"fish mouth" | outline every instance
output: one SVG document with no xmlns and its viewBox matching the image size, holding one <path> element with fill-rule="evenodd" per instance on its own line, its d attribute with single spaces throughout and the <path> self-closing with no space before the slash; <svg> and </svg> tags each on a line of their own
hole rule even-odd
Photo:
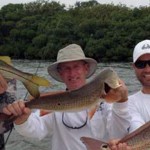
<svg viewBox="0 0 150 150">
<path fill-rule="evenodd" d="M 103 150 L 104 149 L 105 150 L 106 149 L 107 150 L 108 147 L 109 149 L 108 144 L 104 143 L 106 144 L 103 144 L 99 147 Z"/>
<path fill-rule="evenodd" d="M 104 89 L 106 94 L 110 91 L 111 87 L 106 83 L 104 83 Z"/>
</svg>

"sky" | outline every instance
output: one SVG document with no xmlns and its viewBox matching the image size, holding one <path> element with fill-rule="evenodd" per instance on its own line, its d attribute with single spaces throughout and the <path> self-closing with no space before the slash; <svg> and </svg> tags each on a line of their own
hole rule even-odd
<svg viewBox="0 0 150 150">
<path fill-rule="evenodd" d="M 95 0 L 98 2 L 102 4 L 109 4 L 113 3 L 115 5 L 121 4 L 125 4 L 128 7 L 134 8 L 135 7 L 146 6 L 150 6 L 150 0 Z M 16 4 L 23 3 L 27 3 L 32 2 L 37 0 L 0 0 L 0 8 L 10 3 Z M 79 2 L 85 1 L 89 1 L 87 0 L 52 0 L 55 1 L 60 2 L 60 4 L 65 4 L 66 6 L 73 5 L 77 2 L 75 1 L 81 1 Z M 49 1 L 50 3 L 50 0 Z"/>
</svg>

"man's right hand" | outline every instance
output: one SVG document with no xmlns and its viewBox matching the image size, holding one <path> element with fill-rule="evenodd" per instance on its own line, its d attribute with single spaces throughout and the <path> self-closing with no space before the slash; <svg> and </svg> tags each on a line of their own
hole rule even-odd
<svg viewBox="0 0 150 150">
<path fill-rule="evenodd" d="M 109 145 L 111 150 L 132 150 L 132 148 L 125 143 L 119 143 L 119 139 L 115 139 L 110 141 L 109 140 Z"/>
<path fill-rule="evenodd" d="M 13 104 L 8 104 L 7 106 L 3 108 L 3 113 L 7 114 L 8 115 L 15 115 L 13 116 L 17 117 L 14 122 L 16 125 L 19 125 L 25 122 L 28 118 L 31 113 L 31 110 L 29 108 L 25 107 L 25 102 L 23 100 L 19 100 L 12 103 Z"/>
<path fill-rule="evenodd" d="M 4 76 L 0 75 L 0 94 L 4 93 L 7 89 L 7 81 L 2 77 Z"/>
</svg>

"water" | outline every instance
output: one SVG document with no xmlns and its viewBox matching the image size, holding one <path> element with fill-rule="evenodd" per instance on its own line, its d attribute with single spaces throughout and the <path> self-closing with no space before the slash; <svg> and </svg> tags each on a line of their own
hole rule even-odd
<svg viewBox="0 0 150 150">
<path fill-rule="evenodd" d="M 61 90 L 65 88 L 63 84 L 54 80 L 49 76 L 47 72 L 47 68 L 50 63 L 50 62 L 41 61 L 15 60 L 14 59 L 13 63 L 16 68 L 22 70 L 22 71 L 31 73 L 35 74 L 35 73 L 46 78 L 52 82 L 53 86 L 52 86 L 48 88 L 40 87 L 40 91 L 42 92 L 58 90 Z M 50 142 L 51 138 L 52 137 L 48 137 L 39 142 L 33 139 L 30 139 L 23 137 L 16 132 L 14 128 L 8 139 L 8 141 L 6 145 L 6 150 L 50 150 L 51 148 Z M 131 63 L 106 63 L 104 64 L 102 63 L 98 65 L 98 68 L 96 74 L 101 69 L 107 67 L 113 67 L 116 72 L 117 70 L 117 72 L 120 77 L 126 84 L 128 88 L 129 92 L 130 95 L 140 89 L 140 84 L 137 80 L 130 64 Z M 26 94 L 27 94 L 27 91 L 23 85 L 20 81 L 17 81 L 17 89 L 18 87 L 17 95 L 18 99 L 24 99 Z M 8 136 L 9 132 L 5 134 L 5 140 Z"/>
</svg>

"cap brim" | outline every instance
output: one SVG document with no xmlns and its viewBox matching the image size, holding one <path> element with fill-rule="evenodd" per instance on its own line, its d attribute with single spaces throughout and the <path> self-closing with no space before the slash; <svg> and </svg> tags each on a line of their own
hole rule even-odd
<svg viewBox="0 0 150 150">
<path fill-rule="evenodd" d="M 63 82 L 58 72 L 57 67 L 59 63 L 68 62 L 82 60 L 88 63 L 89 65 L 89 71 L 86 78 L 88 78 L 96 71 L 97 65 L 97 61 L 91 58 L 85 58 L 83 59 L 71 59 L 70 61 L 70 59 L 58 62 L 52 63 L 48 68 L 48 72 L 50 76 L 51 76 L 56 80 L 60 82 Z"/>
</svg>

